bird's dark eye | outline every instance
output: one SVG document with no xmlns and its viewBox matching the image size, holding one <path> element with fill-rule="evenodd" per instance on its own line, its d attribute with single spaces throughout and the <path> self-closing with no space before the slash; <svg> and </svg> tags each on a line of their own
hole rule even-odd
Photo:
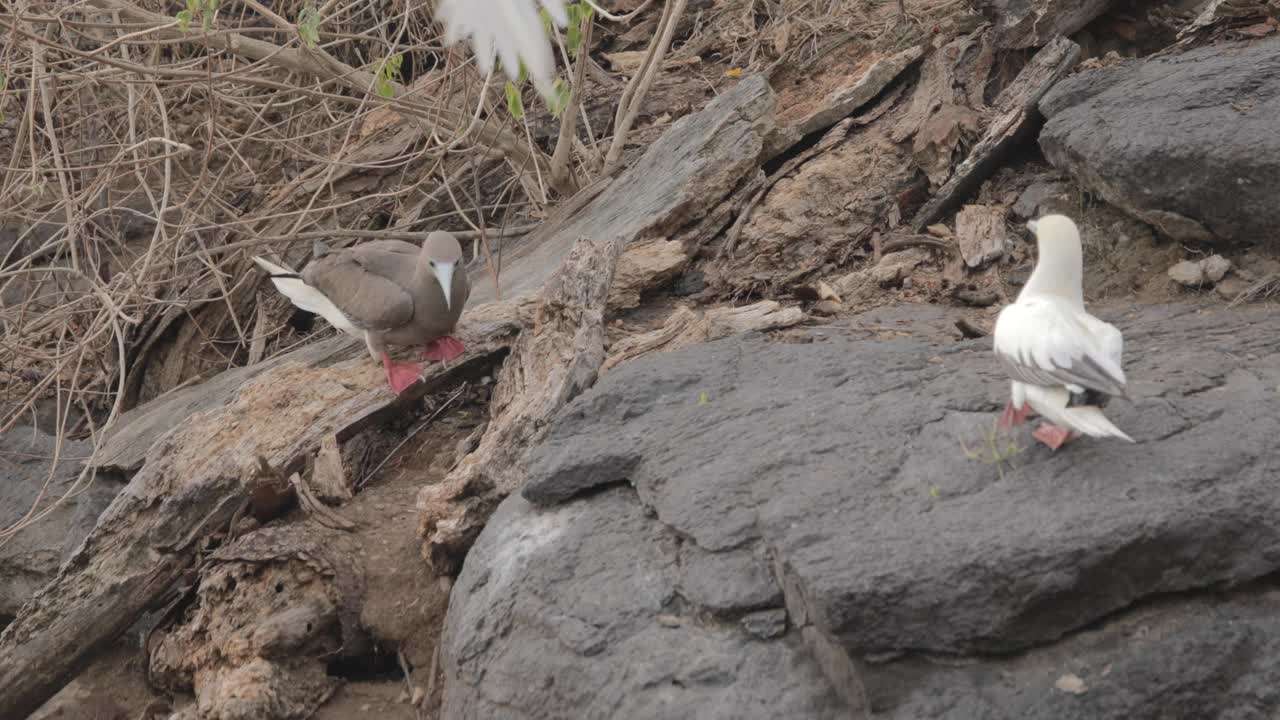
<svg viewBox="0 0 1280 720">
<path fill-rule="evenodd" d="M 430 260 L 429 263 L 432 268 L 436 267 L 436 263 L 432 260 Z"/>
</svg>

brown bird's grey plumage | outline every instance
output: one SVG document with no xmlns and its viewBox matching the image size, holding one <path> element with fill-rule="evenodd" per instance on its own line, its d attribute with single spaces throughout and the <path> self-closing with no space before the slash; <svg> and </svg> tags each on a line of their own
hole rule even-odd
<svg viewBox="0 0 1280 720">
<path fill-rule="evenodd" d="M 275 286 L 299 308 L 321 315 L 338 329 L 364 339 L 372 357 L 383 362 L 391 389 L 401 393 L 422 376 L 418 364 L 392 361 L 387 352 L 388 345 L 423 345 L 422 358 L 429 360 L 452 360 L 464 351 L 463 344 L 451 336 L 469 296 L 470 288 L 457 239 L 445 231 L 432 232 L 421 247 L 397 240 L 374 241 L 330 252 L 317 243 L 316 258 L 299 274 L 258 257 L 252 259 L 269 274 Z"/>
</svg>

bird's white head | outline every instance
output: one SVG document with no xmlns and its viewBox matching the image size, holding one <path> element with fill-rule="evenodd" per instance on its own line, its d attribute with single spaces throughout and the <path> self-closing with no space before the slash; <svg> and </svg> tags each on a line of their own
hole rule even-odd
<svg viewBox="0 0 1280 720">
<path fill-rule="evenodd" d="M 442 290 L 447 308 L 451 308 L 451 301 L 454 272 L 462 257 L 461 246 L 452 234 L 442 231 L 434 231 L 428 235 L 423 247 L 423 256 L 437 280 Z"/>
<path fill-rule="evenodd" d="M 1076 225 L 1068 216 L 1055 214 L 1027 222 L 1027 226 L 1037 238 L 1038 256 L 1036 267 L 1022 292 L 1034 294 L 1051 294 L 1065 297 L 1083 306 L 1082 284 L 1083 258 L 1080 234 Z"/>
</svg>

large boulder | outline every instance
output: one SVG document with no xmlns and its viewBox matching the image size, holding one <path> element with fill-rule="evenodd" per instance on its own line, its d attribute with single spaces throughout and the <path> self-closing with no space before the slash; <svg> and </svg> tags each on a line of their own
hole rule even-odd
<svg viewBox="0 0 1280 720">
<path fill-rule="evenodd" d="M 1112 400 L 1106 412 L 1137 444 L 1081 439 L 1054 453 L 1017 434 L 1018 451 L 984 441 L 1009 390 L 984 341 L 945 343 L 916 337 L 872 341 L 816 334 L 797 344 L 741 337 L 624 364 L 565 409 L 546 443 L 534 453 L 523 497 L 507 500 L 479 539 L 453 592 L 442 653 L 446 677 L 446 717 L 718 717 L 1057 718 L 1212 717 L 1225 707 L 1242 708 L 1239 717 L 1272 717 L 1280 706 L 1273 680 L 1280 662 L 1280 594 L 1257 582 L 1280 569 L 1280 506 L 1273 446 L 1280 427 L 1280 356 L 1268 351 L 1280 321 L 1264 311 L 1170 307 L 1100 313 L 1126 329 L 1131 398 Z"/>
<path fill-rule="evenodd" d="M 120 488 L 119 484 L 101 478 L 76 486 L 83 463 L 92 450 L 91 442 L 65 440 L 59 449 L 56 438 L 29 427 L 16 427 L 0 436 L 0 530 L 15 528 L 10 538 L 0 538 L 0 619 L 8 619 L 55 575 L 60 564 L 83 540 Z"/>
<path fill-rule="evenodd" d="M 1111 203 L 1148 222 L 1176 240 L 1224 240 L 1280 243 L 1280 202 L 1280 133 L 1276 133 L 1276 118 L 1280 116 L 1280 37 L 1252 44 L 1218 45 L 1173 55 L 1133 61 L 1083 72 L 1056 85 L 1039 103 L 1048 120 L 1039 137 L 1044 156 Z"/>
<path fill-rule="evenodd" d="M 768 625 L 767 607 L 782 608 L 781 593 L 759 560 L 746 550 L 711 557 L 647 514 L 631 488 L 613 487 L 593 497 L 542 512 L 517 495 L 504 501 L 472 549 L 453 592 L 441 650 L 447 683 L 442 717 L 499 720 L 522 718 L 721 718 L 725 720 L 755 717 L 841 718 L 841 706 L 816 664 L 809 660 L 795 633 L 770 641 L 786 627 L 754 633 L 756 624 Z"/>
</svg>

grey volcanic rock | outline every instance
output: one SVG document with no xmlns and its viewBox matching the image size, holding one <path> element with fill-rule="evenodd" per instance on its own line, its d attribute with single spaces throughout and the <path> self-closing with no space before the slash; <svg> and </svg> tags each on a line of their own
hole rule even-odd
<svg viewBox="0 0 1280 720">
<path fill-rule="evenodd" d="M 837 702 L 812 683 L 816 664 L 850 717 L 933 718 L 1114 718 L 1273 717 L 1280 708 L 1275 682 L 1280 641 L 1280 593 L 1267 587 L 1280 565 L 1280 504 L 1274 439 L 1280 431 L 1280 356 L 1273 351 L 1280 320 L 1264 308 L 1231 310 L 1174 307 L 1094 311 L 1125 328 L 1131 399 L 1113 398 L 1107 413 L 1137 444 L 1082 439 L 1054 453 L 1019 434 L 1020 452 L 1001 467 L 981 454 L 982 439 L 1009 392 L 985 341 L 938 345 L 916 337 L 879 341 L 814 335 L 809 343 L 774 343 L 760 337 L 727 339 L 683 351 L 644 358 L 614 370 L 565 409 L 548 439 L 532 456 L 526 493 L 545 507 L 510 498 L 483 533 L 453 593 L 444 647 L 447 717 L 702 717 L 702 709 L 725 707 L 723 717 L 824 717 Z M 802 697 L 812 712 L 791 711 L 793 704 L 716 705 L 762 685 L 761 697 Z M 691 680 L 696 657 L 723 658 L 727 651 L 744 665 L 718 666 L 709 686 Z M 780 615 L 758 562 L 765 557 L 784 596 Z M 693 710 L 679 716 L 653 699 L 673 692 Z M 1053 688 L 1069 672 L 1089 688 L 1079 696 Z"/>
<path fill-rule="evenodd" d="M 1280 616 L 1280 592 L 1273 582 L 1224 598 L 1212 592 L 1153 604 L 1049 647 L 1008 658 L 988 658 L 969 664 L 941 662 L 928 657 L 912 657 L 866 669 L 866 683 L 874 718 L 888 720 L 917 720 L 921 718 L 1005 718 L 1021 720 L 1093 720 L 1113 718 L 1131 720 L 1201 720 L 1208 718 L 1270 719 L 1280 707 Z M 1075 695 L 1056 689 L 1054 684 L 1068 672 L 1084 682 L 1085 692 Z"/>
<path fill-rule="evenodd" d="M 62 561 L 81 543 L 120 487 L 116 484 L 99 478 L 86 490 L 58 504 L 56 508 L 18 532 L 0 547 L 0 616 L 12 616 L 35 592 L 53 577 Z M 34 506 L 46 511 L 70 489 L 81 472 L 82 461 L 92 452 L 92 443 L 80 441 L 64 441 L 56 468 L 53 462 L 56 441 L 53 437 L 27 427 L 16 427 L 0 435 L 0 529 L 9 528 L 26 516 Z"/>
<path fill-rule="evenodd" d="M 447 679 L 443 717 L 500 720 L 511 718 L 572 718 L 581 720 L 624 718 L 843 718 L 841 707 L 823 675 L 795 636 L 762 643 L 733 623 L 704 618 L 679 593 L 683 558 L 681 537 L 647 517 L 631 488 L 615 488 L 544 511 L 514 495 L 502 504 L 470 552 L 453 591 L 443 641 L 442 659 Z M 712 556 L 695 560 L 698 569 L 714 573 Z M 726 562 L 750 576 L 756 575 L 735 556 Z M 747 591 L 742 601 L 755 605 L 763 596 Z"/>
<path fill-rule="evenodd" d="M 1054 640 L 1150 595 L 1259 578 L 1280 566 L 1280 497 L 1269 469 L 1280 421 L 1280 357 L 1269 349 L 1280 323 L 1255 312 L 1264 325 L 1246 326 L 1237 314 L 1181 308 L 1113 318 L 1126 328 L 1131 401 L 1115 401 L 1107 410 L 1113 421 L 1139 441 L 1136 446 L 1087 440 L 1056 454 L 1029 442 L 1002 478 L 993 464 L 968 460 L 958 441 L 975 446 L 1009 391 L 984 341 L 939 347 L 914 339 L 885 342 L 836 339 L 802 345 L 736 340 L 637 361 L 611 374 L 567 409 L 546 442 L 532 457 L 526 496 L 541 497 L 549 485 L 559 493 L 628 479 L 661 521 L 709 551 L 721 551 L 761 540 L 774 558 L 792 611 L 834 639 L 853 657 L 908 650 L 950 653 L 1007 653 Z"/>
<path fill-rule="evenodd" d="M 1038 140 L 1045 156 L 1109 202 L 1158 227 L 1173 239 L 1276 242 L 1280 216 L 1280 133 L 1276 133 L 1276 118 L 1280 116 L 1280 37 L 1248 45 L 1214 45 L 1171 56 L 1140 60 L 1084 72 L 1060 82 L 1039 103 L 1048 120 Z"/>
</svg>

